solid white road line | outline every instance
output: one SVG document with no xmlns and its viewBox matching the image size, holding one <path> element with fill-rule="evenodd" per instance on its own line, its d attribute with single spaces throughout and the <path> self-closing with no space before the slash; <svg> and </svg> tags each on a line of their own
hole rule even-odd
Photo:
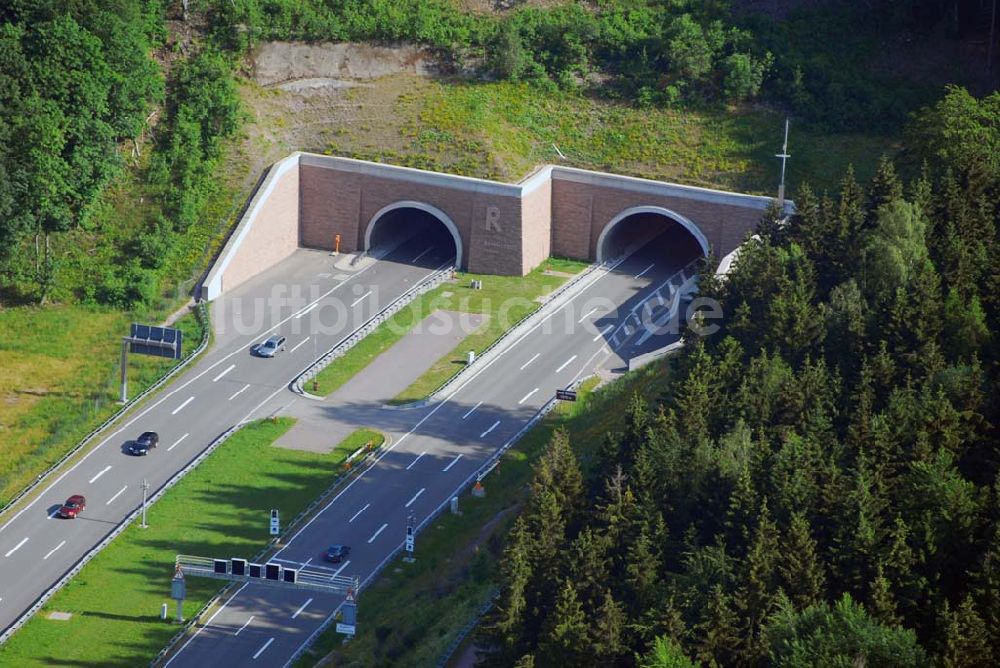
<svg viewBox="0 0 1000 668">
<path fill-rule="evenodd" d="M 587 318 L 598 310 L 598 307 L 594 307 L 580 318 L 577 323 L 581 323 Z"/>
<path fill-rule="evenodd" d="M 373 293 L 370 289 L 369 291 L 357 299 L 353 302 L 352 301 L 351 308 L 352 308 L 369 296 Z"/>
<path fill-rule="evenodd" d="M 15 546 L 5 554 L 5 557 L 9 557 L 21 547 L 28 541 L 28 537 L 25 537 Z"/>
<path fill-rule="evenodd" d="M 577 358 L 577 355 L 574 355 L 570 358 L 560 366 L 557 368 L 556 373 L 560 372 Z"/>
<path fill-rule="evenodd" d="M 564 310 L 611 272 L 625 260 L 622 259 L 605 268 L 598 278 L 592 281 L 582 290 L 564 304 L 542 318 L 532 327 L 520 335 L 506 348 L 486 363 L 477 371 L 454 388 L 447 396 L 425 415 L 408 431 L 380 454 L 370 465 L 342 489 L 321 509 L 314 514 L 285 544 L 278 553 L 279 554 L 291 544 L 334 504 L 386 456 L 413 434 L 461 391 L 499 360 L 509 351 L 517 349 L 517 345 L 553 317 Z M 462 456 L 458 455 L 455 460 L 444 469 L 446 471 Z M 282 387 L 274 393 L 286 389 Z"/>
<path fill-rule="evenodd" d="M 421 488 L 405 505 L 404 508 L 409 508 L 416 500 L 425 490 L 425 488 Z"/>
<path fill-rule="evenodd" d="M 242 630 L 244 630 L 252 621 L 255 617 L 255 615 L 251 615 L 248 619 L 234 634 L 234 636 L 238 636 Z"/>
<path fill-rule="evenodd" d="M 609 332 L 613 329 L 614 325 L 609 325 L 591 340 L 596 341 L 605 336 Z"/>
<path fill-rule="evenodd" d="M 522 404 L 529 398 L 534 394 L 539 391 L 539 388 L 535 388 L 524 396 L 518 403 L 518 406 Z"/>
<path fill-rule="evenodd" d="M 109 505 L 114 501 L 123 493 L 124 493 L 128 486 L 126 485 L 113 496 L 106 502 L 106 505 Z"/>
<path fill-rule="evenodd" d="M 47 553 L 43 558 L 43 560 L 47 560 L 51 555 L 64 545 L 65 545 L 66 541 L 64 539 L 62 542 Z"/>
<path fill-rule="evenodd" d="M 108 465 L 94 476 L 94 477 L 89 480 L 89 484 L 93 484 L 97 480 L 105 473 L 112 468 L 111 465 Z"/>
<path fill-rule="evenodd" d="M 195 397 L 192 396 L 185 400 L 182 404 L 172 411 L 172 415 L 175 415 L 185 408 L 187 405 L 193 401 Z"/>
<path fill-rule="evenodd" d="M 267 641 L 252 657 L 252 660 L 256 660 L 269 646 L 274 640 L 274 637 L 270 637 Z"/>
<path fill-rule="evenodd" d="M 249 583 L 244 583 L 229 599 L 218 608 L 202 626 L 198 626 L 195 632 L 173 656 L 168 660 L 164 666 L 165 668 L 182 653 L 185 648 L 199 635 L 202 630 L 210 625 L 216 616 L 218 616 L 227 605 L 238 596 L 243 589 L 247 587 Z"/>
<path fill-rule="evenodd" d="M 350 560 L 346 560 L 335 572 L 334 570 L 332 577 L 337 577 L 351 562 Z"/>
<path fill-rule="evenodd" d="M 170 451 L 189 436 L 189 433 L 186 433 L 182 436 L 170 446 L 167 449 L 168 453 Z"/>
<path fill-rule="evenodd" d="M 369 508 L 371 504 L 369 503 L 362 508 L 353 515 L 349 521 L 349 523 L 351 523 L 362 513 L 367 509 Z"/>
<path fill-rule="evenodd" d="M 134 416 L 120 428 L 109 435 L 94 448 L 89 450 L 78 462 L 63 472 L 40 494 L 32 501 L 25 505 L 0 526 L 0 532 L 4 531 L 19 517 L 33 507 L 38 500 L 46 496 L 60 482 L 90 457 L 127 428 L 141 419 L 151 411 L 156 408 L 170 396 L 178 391 L 182 390 L 211 372 L 227 360 L 238 354 L 244 353 L 246 349 L 245 345 L 241 343 L 238 347 L 211 364 L 205 369 L 183 383 L 176 389 L 158 399 Z M 375 262 L 365 267 L 341 281 L 315 300 L 316 304 L 333 293 L 348 282 L 357 278 L 379 263 Z M 263 334 L 268 335 L 276 331 L 284 324 L 294 318 L 292 314 L 272 325 L 270 329 L 266 330 Z M 433 271 L 419 279 L 419 281 L 431 275 Z M 196 634 L 204 627 L 200 627 Z"/>
<path fill-rule="evenodd" d="M 455 465 L 454 464 L 458 462 L 458 461 L 463 455 L 460 453 L 444 468 L 442 472 L 446 472 Z"/>
<path fill-rule="evenodd" d="M 423 251 L 416 256 L 410 261 L 415 263 L 418 260 L 424 255 L 432 250 L 433 247 L 429 247 Z"/>
<path fill-rule="evenodd" d="M 309 558 L 305 561 L 307 562 L 302 563 L 302 568 L 304 568 L 308 566 L 312 560 L 312 557 Z"/>
<path fill-rule="evenodd" d="M 500 420 L 498 420 L 492 424 L 487 430 L 480 435 L 480 438 L 483 438 L 490 433 L 500 424 Z"/>
<path fill-rule="evenodd" d="M 250 387 L 250 384 L 246 384 L 244 387 L 239 390 L 229 397 L 230 401 Z"/>
<path fill-rule="evenodd" d="M 384 529 L 388 526 L 386 522 L 368 539 L 367 543 L 371 544 Z"/>
<path fill-rule="evenodd" d="M 310 598 L 292 615 L 292 619 L 295 619 L 313 600 L 313 598 Z"/>
<path fill-rule="evenodd" d="M 314 303 L 308 306 L 294 316 L 296 319 L 300 319 L 307 314 L 319 306 L 318 302 L 314 302 Z"/>
<path fill-rule="evenodd" d="M 484 402 L 480 401 L 467 412 L 462 416 L 463 421 L 465 419 L 475 411 L 475 410 Z"/>
<path fill-rule="evenodd" d="M 307 337 L 293 347 L 289 352 L 292 353 L 304 344 L 311 339 L 311 336 L 307 336 Z"/>
<path fill-rule="evenodd" d="M 426 454 L 426 451 L 424 451 L 419 454 L 406 468 L 406 470 L 410 470 L 417 462 L 422 457 Z"/>
<path fill-rule="evenodd" d="M 637 279 L 644 275 L 645 274 L 655 266 L 655 263 L 652 263 L 641 272 L 633 278 Z"/>
<path fill-rule="evenodd" d="M 523 365 L 520 368 L 520 370 L 523 370 L 542 354 L 541 353 L 537 353 Z"/>
<path fill-rule="evenodd" d="M 213 377 L 212 382 L 217 382 L 236 367 L 236 363 L 232 364 L 214 378 Z"/>
</svg>

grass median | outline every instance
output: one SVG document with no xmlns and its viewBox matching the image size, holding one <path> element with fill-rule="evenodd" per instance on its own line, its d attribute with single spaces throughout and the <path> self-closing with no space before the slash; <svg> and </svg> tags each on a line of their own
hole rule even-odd
<svg viewBox="0 0 1000 668">
<path fill-rule="evenodd" d="M 393 400 L 394 403 L 405 403 L 423 398 L 460 369 L 459 365 L 449 363 L 456 351 L 476 350 L 477 354 L 494 342 L 519 320 L 540 307 L 539 297 L 551 292 L 568 280 L 568 276 L 582 271 L 588 264 L 578 261 L 550 258 L 526 276 L 499 276 L 459 273 L 455 281 L 446 283 L 416 299 L 318 374 L 316 387 L 307 382 L 306 389 L 314 394 L 327 395 L 338 389 L 379 355 L 387 350 L 437 309 L 487 315 L 487 323 L 465 339 L 450 353 L 442 359 L 448 361 L 436 364 Z M 475 290 L 470 287 L 472 280 L 482 280 L 482 289 Z"/>
<path fill-rule="evenodd" d="M 408 565 L 397 558 L 359 598 L 357 636 L 345 646 L 340 643 L 344 637 L 328 630 L 295 666 L 305 668 L 316 665 L 346 667 L 420 667 L 437 665 L 438 660 L 491 593 L 503 540 L 523 501 L 535 462 L 556 429 L 567 429 L 582 468 L 592 468 L 598 446 L 606 432 L 621 429 L 624 417 L 620 407 L 634 391 L 650 399 L 662 392 L 667 381 L 666 366 L 657 364 L 644 368 L 595 392 L 596 379 L 583 383 L 576 403 L 562 403 L 502 458 L 501 463 L 484 481 L 487 493 L 482 499 L 463 492 L 460 498 L 461 515 L 442 514 L 416 538 L 416 562 Z"/>
<path fill-rule="evenodd" d="M 252 556 L 267 545 L 269 509 L 278 508 L 282 518 L 293 518 L 329 487 L 343 468 L 341 463 L 354 450 L 380 435 L 367 429 L 351 435 L 328 455 L 274 447 L 270 445 L 295 423 L 290 418 L 254 422 L 235 434 L 148 510 L 148 529 L 132 524 L 60 591 L 29 623 L 0 648 L 0 665 L 21 667 L 62 665 L 145 666 L 179 629 L 175 624 L 158 619 L 161 604 L 168 601 L 176 553 L 210 557 Z M 219 581 L 193 578 L 188 581 L 185 617 L 192 616 L 219 588 Z M 50 620 L 46 616 L 53 611 L 71 612 L 69 621 Z"/>
</svg>

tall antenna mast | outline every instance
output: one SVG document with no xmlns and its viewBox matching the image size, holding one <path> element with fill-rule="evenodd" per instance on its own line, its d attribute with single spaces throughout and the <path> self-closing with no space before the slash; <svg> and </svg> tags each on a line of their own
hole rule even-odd
<svg viewBox="0 0 1000 668">
<path fill-rule="evenodd" d="M 781 153 L 774 156 L 782 159 L 781 178 L 778 193 L 778 203 L 779 209 L 783 210 L 784 206 L 785 180 L 786 163 L 787 158 L 791 157 L 787 150 L 788 142 L 789 120 L 786 116 L 784 137 L 784 141 Z"/>
</svg>

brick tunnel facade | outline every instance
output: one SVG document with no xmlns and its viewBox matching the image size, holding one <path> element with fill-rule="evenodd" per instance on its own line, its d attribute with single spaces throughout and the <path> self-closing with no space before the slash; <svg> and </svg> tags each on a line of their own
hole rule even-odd
<svg viewBox="0 0 1000 668">
<path fill-rule="evenodd" d="M 375 226 L 387 212 L 408 207 L 431 214 L 446 226 L 454 239 L 460 268 L 480 274 L 525 275 L 550 255 L 590 261 L 602 258 L 602 241 L 608 229 L 636 212 L 656 213 L 678 222 L 697 238 L 703 249 L 720 258 L 735 249 L 758 222 L 772 198 L 681 185 L 551 165 L 538 169 L 517 184 L 511 184 L 350 159 L 296 152 L 273 166 L 250 202 L 244 215 L 203 284 L 203 296 L 211 299 L 290 255 L 298 247 L 333 250 L 338 241 L 341 252 L 366 251 Z"/>
</svg>

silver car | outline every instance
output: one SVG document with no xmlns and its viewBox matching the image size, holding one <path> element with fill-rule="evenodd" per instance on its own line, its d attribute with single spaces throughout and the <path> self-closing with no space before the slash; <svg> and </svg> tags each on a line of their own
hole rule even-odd
<svg viewBox="0 0 1000 668">
<path fill-rule="evenodd" d="M 270 337 L 262 343 L 256 345 L 253 352 L 260 357 L 273 358 L 277 352 L 285 350 L 285 345 L 286 341 L 285 337 L 276 335 Z"/>
</svg>

